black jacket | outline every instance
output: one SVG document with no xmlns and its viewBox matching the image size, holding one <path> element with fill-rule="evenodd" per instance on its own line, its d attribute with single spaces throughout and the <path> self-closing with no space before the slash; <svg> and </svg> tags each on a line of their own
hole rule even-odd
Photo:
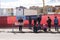
<svg viewBox="0 0 60 40">
<path fill-rule="evenodd" d="M 53 20 L 49 19 L 47 21 L 48 26 L 49 25 L 51 25 L 51 21 Z"/>
</svg>

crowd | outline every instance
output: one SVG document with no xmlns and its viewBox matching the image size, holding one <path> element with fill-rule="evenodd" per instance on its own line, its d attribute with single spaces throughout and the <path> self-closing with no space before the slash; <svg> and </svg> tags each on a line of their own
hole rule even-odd
<svg viewBox="0 0 60 40">
<path fill-rule="evenodd" d="M 46 21 L 48 25 L 48 28 L 44 23 L 42 27 L 41 28 L 41 24 L 40 24 L 42 19 L 42 15 L 39 15 L 38 17 L 34 19 L 34 23 L 33 32 L 39 32 L 37 31 L 42 29 L 44 32 L 47 32 L 47 28 L 49 32 L 50 30 L 51 32 L 51 23 L 52 21 L 50 17 L 48 15 L 48 17 Z M 58 23 L 59 25 L 58 20 L 57 16 L 55 16 L 54 21 L 54 22 L 55 31 L 59 31 L 58 28 L 59 30 Z M 23 24 L 23 20 L 21 16 L 19 20 L 18 19 L 19 27 L 19 31 L 22 31 Z M 29 29 L 32 29 L 32 24 L 31 26 L 32 22 L 32 19 L 29 15 Z M 36 25 L 38 22 L 38 28 Z"/>
</svg>

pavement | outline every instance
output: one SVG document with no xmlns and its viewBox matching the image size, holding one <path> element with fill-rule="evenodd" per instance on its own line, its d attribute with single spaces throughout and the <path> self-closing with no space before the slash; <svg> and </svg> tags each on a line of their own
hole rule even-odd
<svg viewBox="0 0 60 40">
<path fill-rule="evenodd" d="M 33 31 L 29 29 L 23 29 L 23 32 L 19 32 L 18 28 L 4 28 L 2 29 L 1 27 L 0 32 L 0 40 L 60 40 L 60 30 L 59 28 L 59 32 L 57 32 L 53 29 L 50 30 L 53 32 L 41 32 L 42 30 L 38 33 L 33 33 Z"/>
<path fill-rule="evenodd" d="M 19 32 L 19 28 L 18 27 L 16 28 L 0 28 L 0 32 Z M 54 33 L 60 33 L 60 27 L 58 32 L 54 30 L 56 29 L 53 28 L 52 27 L 50 32 L 49 31 L 45 32 L 42 30 L 38 30 L 39 33 L 48 33 L 53 32 Z M 33 33 L 33 29 L 23 28 L 22 31 L 26 33 Z M 47 28 L 47 30 L 48 30 L 48 29 Z"/>
<path fill-rule="evenodd" d="M 60 33 L 54 31 L 54 29 L 52 29 L 52 32 L 48 33 L 43 33 L 45 32 L 40 33 L 42 32 L 38 33 L 33 33 L 33 31 L 29 29 L 23 29 L 24 32 L 23 33 L 19 32 L 18 28 L 14 29 L 0 29 L 0 40 L 60 40 Z M 59 30 L 60 30 L 60 29 L 59 28 Z M 29 34 L 29 32 L 30 32 L 30 33 Z M 53 32 L 55 33 L 52 33 Z"/>
</svg>

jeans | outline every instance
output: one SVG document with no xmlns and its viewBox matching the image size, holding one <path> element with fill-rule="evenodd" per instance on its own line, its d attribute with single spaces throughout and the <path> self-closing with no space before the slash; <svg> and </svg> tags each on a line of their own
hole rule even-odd
<svg viewBox="0 0 60 40">
<path fill-rule="evenodd" d="M 32 29 L 32 25 L 30 23 L 29 25 L 29 29 Z"/>
<path fill-rule="evenodd" d="M 58 25 L 55 25 L 55 31 L 58 31 Z"/>
<path fill-rule="evenodd" d="M 36 29 L 40 30 L 41 29 L 41 25 L 39 24 L 38 23 L 38 28 Z"/>
<path fill-rule="evenodd" d="M 34 33 L 37 33 L 37 29 L 36 25 L 34 25 L 33 30 Z"/>
<path fill-rule="evenodd" d="M 22 26 L 19 26 L 19 31 L 22 31 Z"/>
</svg>

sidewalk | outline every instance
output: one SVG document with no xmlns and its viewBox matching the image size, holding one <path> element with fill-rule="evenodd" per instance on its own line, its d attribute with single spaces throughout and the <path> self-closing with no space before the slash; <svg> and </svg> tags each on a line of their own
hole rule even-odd
<svg viewBox="0 0 60 40">
<path fill-rule="evenodd" d="M 20 30 L 17 28 L 0 28 L 0 32 L 5 32 L 16 33 L 22 33 L 18 31 Z M 43 32 L 43 30 L 38 30 L 39 33 L 60 33 L 60 29 L 59 28 L 59 32 L 55 31 L 54 27 L 53 29 L 52 27 L 51 32 Z M 33 30 L 32 29 L 28 29 L 24 28 L 22 29 L 23 33 L 33 33 Z"/>
</svg>

